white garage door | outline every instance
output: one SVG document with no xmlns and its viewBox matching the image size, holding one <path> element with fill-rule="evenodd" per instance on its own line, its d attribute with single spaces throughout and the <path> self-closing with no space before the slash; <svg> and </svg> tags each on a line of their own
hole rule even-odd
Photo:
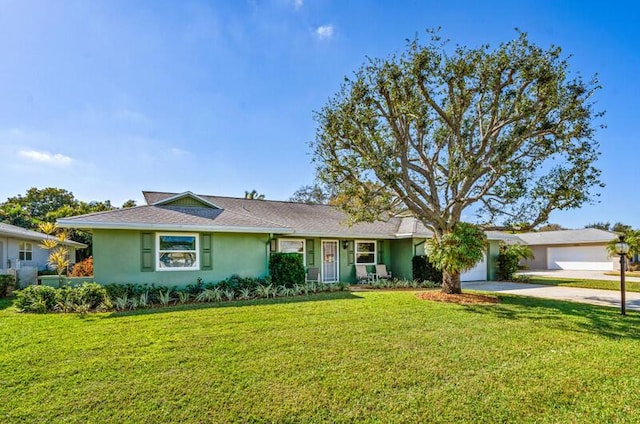
<svg viewBox="0 0 640 424">
<path fill-rule="evenodd" d="M 581 270 L 613 270 L 613 261 L 608 255 L 605 246 L 576 246 L 574 247 L 549 247 L 547 251 L 548 269 Z"/>
<path fill-rule="evenodd" d="M 487 265 L 486 256 L 484 256 L 482 261 L 475 266 L 475 267 L 468 271 L 461 274 L 461 281 L 465 282 L 468 281 L 482 281 L 487 280 Z"/>
</svg>

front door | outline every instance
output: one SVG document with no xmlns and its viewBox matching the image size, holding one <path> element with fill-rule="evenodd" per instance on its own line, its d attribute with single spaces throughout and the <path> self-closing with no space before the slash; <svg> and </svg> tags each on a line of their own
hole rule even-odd
<svg viewBox="0 0 640 424">
<path fill-rule="evenodd" d="M 338 265 L 339 265 L 338 258 L 338 241 L 334 240 L 322 240 L 322 282 L 337 282 L 339 278 Z"/>
</svg>

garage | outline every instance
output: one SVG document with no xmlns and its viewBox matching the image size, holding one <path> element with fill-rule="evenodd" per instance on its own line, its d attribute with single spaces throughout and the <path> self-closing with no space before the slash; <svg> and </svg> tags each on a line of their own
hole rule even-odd
<svg viewBox="0 0 640 424">
<path fill-rule="evenodd" d="M 547 250 L 547 267 L 551 270 L 596 270 L 609 271 L 614 269 L 613 260 L 609 257 L 605 246 L 582 246 L 560 247 L 549 247 Z"/>
<path fill-rule="evenodd" d="M 483 256 L 483 260 L 470 270 L 461 274 L 461 282 L 478 281 L 482 281 L 487 280 L 487 263 L 486 256 L 487 255 Z"/>
</svg>

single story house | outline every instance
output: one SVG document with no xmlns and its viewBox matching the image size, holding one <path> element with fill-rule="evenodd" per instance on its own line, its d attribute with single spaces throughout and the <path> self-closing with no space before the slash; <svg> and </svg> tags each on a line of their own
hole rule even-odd
<svg viewBox="0 0 640 424">
<path fill-rule="evenodd" d="M 432 234 L 413 217 L 394 217 L 386 221 L 346 225 L 346 214 L 334 206 L 201 195 L 188 192 L 181 193 L 143 192 L 147 205 L 59 219 L 60 227 L 76 228 L 91 231 L 93 236 L 94 280 L 101 283 L 148 283 L 183 286 L 201 278 L 206 282 L 218 281 L 235 274 L 245 277 L 259 277 L 268 275 L 269 256 L 273 252 L 293 252 L 301 255 L 305 266 L 319 268 L 321 280 L 325 282 L 356 282 L 355 265 L 366 265 L 371 272 L 376 264 L 385 264 L 396 278 L 412 279 L 412 256 L 424 253 L 425 240 Z M 499 253 L 499 241 L 515 237 L 499 232 L 488 232 L 488 245 L 484 261 L 461 277 L 464 281 L 495 279 L 495 258 Z"/>
<path fill-rule="evenodd" d="M 47 268 L 48 256 L 49 252 L 39 244 L 46 239 L 55 239 L 52 236 L 39 232 L 4 223 L 0 223 L 0 274 L 17 274 L 21 279 L 22 284 L 35 283 L 34 277 L 38 270 L 43 270 Z M 75 263 L 75 250 L 88 247 L 84 244 L 69 240 L 63 243 L 69 250 L 69 255 L 71 263 Z M 25 279 L 28 273 L 29 277 L 27 282 Z M 34 272 L 26 272 L 31 268 Z"/>
<path fill-rule="evenodd" d="M 522 233 L 517 236 L 532 249 L 535 259 L 520 262 L 530 270 L 595 270 L 610 271 L 619 268 L 619 257 L 615 256 L 611 257 L 606 248 L 607 243 L 618 237 L 615 233 L 593 228 L 585 228 L 585 229 Z"/>
</svg>

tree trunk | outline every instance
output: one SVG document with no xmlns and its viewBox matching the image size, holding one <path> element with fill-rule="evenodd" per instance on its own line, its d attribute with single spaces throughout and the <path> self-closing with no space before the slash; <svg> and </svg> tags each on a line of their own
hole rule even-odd
<svg viewBox="0 0 640 424">
<path fill-rule="evenodd" d="M 442 292 L 449 294 L 458 294 L 462 293 L 461 288 L 460 273 L 450 273 L 443 270 L 442 274 L 443 274 Z"/>
</svg>

